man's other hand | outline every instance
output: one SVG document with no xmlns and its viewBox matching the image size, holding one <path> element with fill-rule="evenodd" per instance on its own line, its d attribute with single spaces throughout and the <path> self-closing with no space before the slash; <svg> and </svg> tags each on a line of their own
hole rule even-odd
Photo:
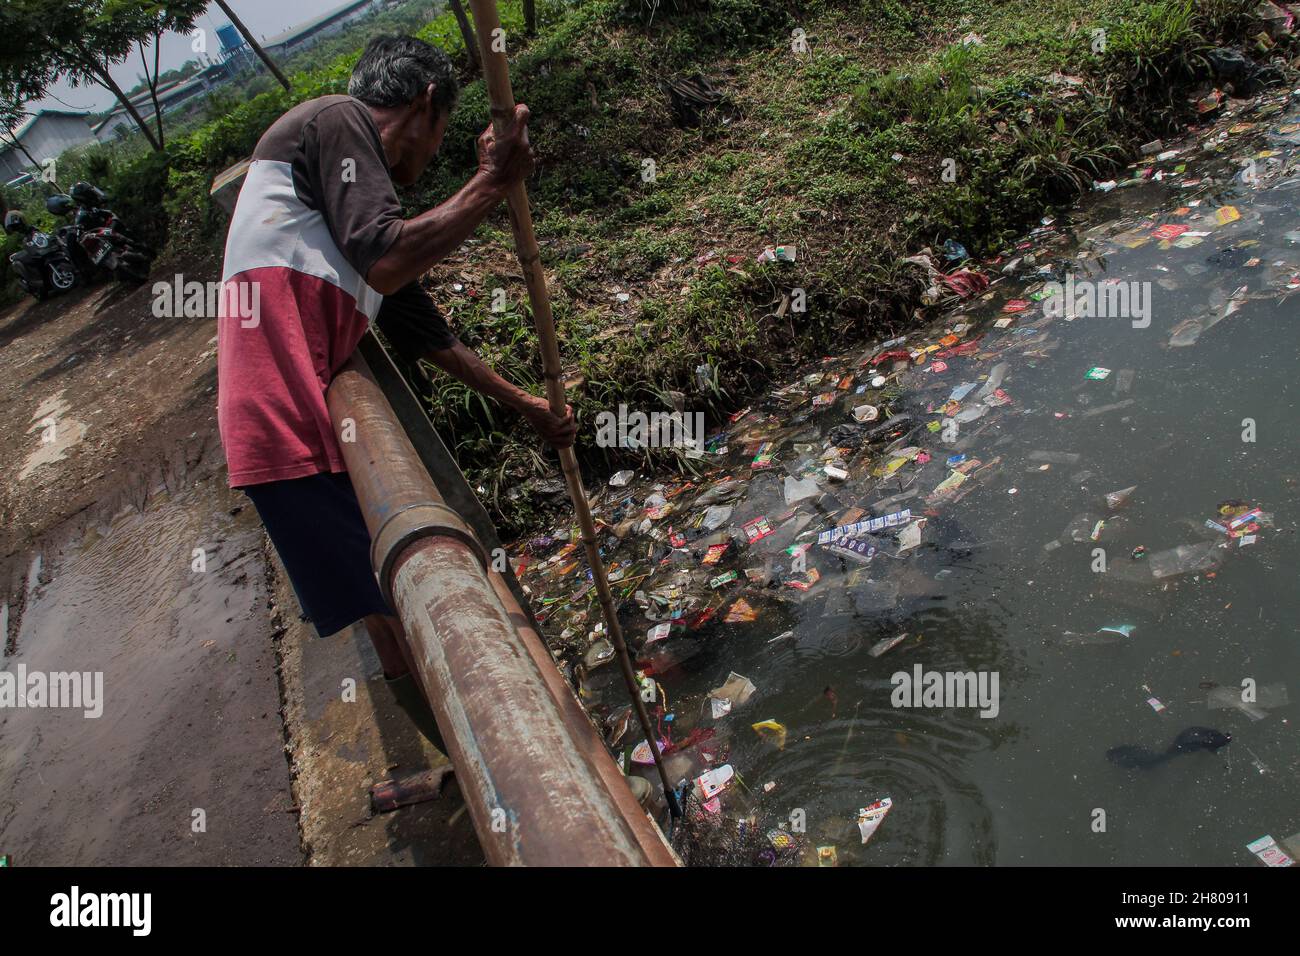
<svg viewBox="0 0 1300 956">
<path fill-rule="evenodd" d="M 556 448 L 565 448 L 572 445 L 576 437 L 577 425 L 572 408 L 566 405 L 565 415 L 561 417 L 552 413 L 547 402 L 543 398 L 533 397 L 522 410 L 522 414 L 547 443 Z"/>
<path fill-rule="evenodd" d="M 479 171 L 497 185 L 503 188 L 529 176 L 534 168 L 534 159 L 528 138 L 527 125 L 530 115 L 528 108 L 525 104 L 516 104 L 514 115 L 514 120 L 506 136 L 498 139 L 491 125 L 480 135 L 477 144 L 479 163 Z"/>
</svg>

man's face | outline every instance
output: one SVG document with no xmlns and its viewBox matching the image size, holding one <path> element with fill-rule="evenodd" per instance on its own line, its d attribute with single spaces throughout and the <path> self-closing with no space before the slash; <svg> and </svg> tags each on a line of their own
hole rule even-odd
<svg viewBox="0 0 1300 956">
<path fill-rule="evenodd" d="M 392 178 L 398 185 L 410 185 L 419 179 L 440 148 L 450 117 L 449 111 L 438 106 L 432 101 L 432 87 L 429 94 L 414 101 L 408 108 L 409 112 L 402 129 L 402 160 L 392 169 Z"/>
</svg>

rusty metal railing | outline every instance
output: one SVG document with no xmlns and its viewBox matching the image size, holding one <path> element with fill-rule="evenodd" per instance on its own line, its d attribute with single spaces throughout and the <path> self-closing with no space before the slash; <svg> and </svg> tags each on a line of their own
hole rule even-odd
<svg viewBox="0 0 1300 956">
<path fill-rule="evenodd" d="M 336 433 L 356 440 L 340 443 L 372 540 L 372 560 L 383 591 L 402 621 L 420 682 L 430 700 L 485 856 L 492 865 L 674 866 L 677 859 L 635 798 L 503 577 L 491 571 L 491 561 L 471 527 L 446 505 L 363 358 L 355 354 L 329 387 L 327 402 Z"/>
</svg>

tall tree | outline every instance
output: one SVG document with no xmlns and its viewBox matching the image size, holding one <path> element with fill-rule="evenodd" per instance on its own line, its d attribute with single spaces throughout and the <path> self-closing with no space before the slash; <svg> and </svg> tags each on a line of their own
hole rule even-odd
<svg viewBox="0 0 1300 956">
<path fill-rule="evenodd" d="M 465 46 L 471 70 L 476 71 L 480 70 L 479 61 L 479 52 L 474 32 L 460 0 L 450 0 L 450 4 Z"/>
<path fill-rule="evenodd" d="M 25 101 L 42 98 L 54 82 L 65 77 L 74 87 L 91 82 L 111 91 L 156 151 L 162 149 L 161 133 L 155 134 L 111 74 L 112 67 L 125 61 L 137 47 L 143 56 L 144 42 L 157 44 L 164 32 L 188 32 L 207 5 L 207 0 L 175 0 L 165 4 L 151 0 L 7 0 L 0 8 L 0 33 L 7 41 L 0 53 L 0 83 L 12 88 Z M 154 95 L 155 118 L 161 132 L 161 108 Z"/>
</svg>

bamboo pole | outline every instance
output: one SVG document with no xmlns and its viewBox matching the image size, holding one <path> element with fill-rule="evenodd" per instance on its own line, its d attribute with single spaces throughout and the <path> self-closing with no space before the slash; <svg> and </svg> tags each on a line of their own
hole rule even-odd
<svg viewBox="0 0 1300 956">
<path fill-rule="evenodd" d="M 560 464 L 578 520 L 585 552 L 613 646 L 636 713 L 652 753 L 673 817 L 679 817 L 682 813 L 662 759 L 657 736 L 642 698 L 616 612 L 599 548 L 595 528 L 573 447 L 559 450 Z M 507 192 L 509 215 L 518 258 L 524 275 L 541 350 L 547 400 L 554 415 L 564 415 L 566 405 L 557 338 L 543 269 L 524 182 L 515 182 Z M 504 50 L 505 40 L 494 0 L 469 0 L 480 47 L 484 79 L 487 85 L 495 134 L 500 138 L 509 134 L 516 107 Z"/>
</svg>

